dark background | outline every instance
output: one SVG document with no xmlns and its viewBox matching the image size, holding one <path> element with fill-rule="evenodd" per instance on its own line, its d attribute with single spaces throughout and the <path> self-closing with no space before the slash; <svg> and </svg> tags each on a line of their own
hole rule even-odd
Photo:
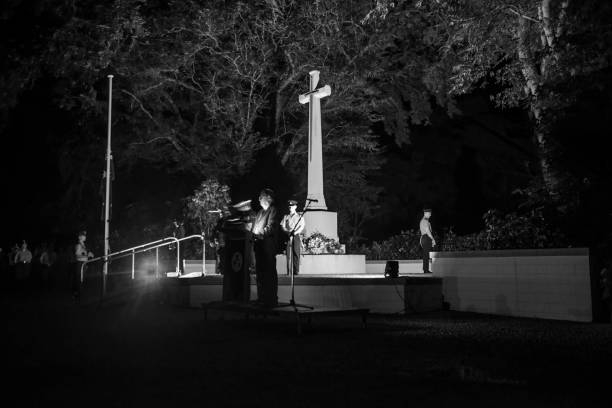
<svg viewBox="0 0 612 408">
<path fill-rule="evenodd" d="M 376 213 L 364 226 L 366 242 L 384 239 L 403 230 L 415 228 L 424 205 L 434 208 L 433 226 L 438 230 L 451 227 L 461 235 L 483 229 L 482 214 L 493 207 L 505 212 L 516 209 L 522 201 L 513 191 L 527 186 L 537 173 L 537 158 L 533 142 L 533 132 L 526 109 L 497 109 L 489 98 L 495 87 L 488 85 L 458 99 L 459 115 L 451 118 L 440 108 L 434 109 L 428 125 L 411 125 L 411 144 L 398 144 L 378 122 L 369 128 L 377 136 L 385 161 L 381 168 L 369 176 L 368 183 L 381 188 Z M 100 181 L 104 165 L 106 130 L 105 111 L 94 117 L 79 118 L 56 103 L 66 78 L 59 78 L 43 73 L 3 111 L 0 135 L 2 142 L 2 196 L 4 221 L 2 227 L 1 246 L 6 247 L 22 239 L 38 242 L 45 240 L 71 240 L 77 228 L 86 228 L 99 238 L 102 231 Z M 580 182 L 579 207 L 571 216 L 560 221 L 574 245 L 592 245 L 607 238 L 612 227 L 612 189 L 610 183 L 611 169 L 607 145 L 612 117 L 611 74 L 608 69 L 601 74 L 599 89 L 581 96 L 572 109 L 566 111 L 553 131 L 565 148 L 564 163 Z M 113 224 L 117 229 L 131 225 L 165 224 L 182 215 L 183 200 L 202 180 L 201 175 L 183 171 L 168 172 L 162 165 L 145 161 L 118 160 L 113 191 Z M 50 13 L 46 2 L 16 2 L 7 2 L 2 28 L 2 49 L 18 49 L 22 56 L 35 55 L 42 40 L 62 23 L 61 13 Z M 286 173 L 271 147 L 260 152 L 244 175 L 230 179 L 233 200 L 255 199 L 260 188 L 271 186 L 281 200 L 296 195 L 296 176 Z M 90 159 L 87 171 L 99 175 L 78 191 L 71 192 L 80 206 L 66 200 L 66 191 L 75 185 L 65 171 L 78 161 L 79 144 L 86 146 Z M 83 130 L 80 121 L 89 121 L 90 134 L 68 139 Z M 9 80 L 12 67 L 6 62 L 1 71 Z M 119 128 L 112 133 L 114 142 L 124 137 Z M 104 89 L 106 76 L 102 73 L 98 88 Z M 115 147 L 114 156 L 121 159 L 122 150 Z M 5 102 L 15 96 L 4 92 Z M 103 100 L 106 96 L 102 91 L 97 99 Z"/>
<path fill-rule="evenodd" d="M 435 207 L 435 219 L 438 226 L 455 226 L 459 233 L 472 232 L 482 227 L 482 214 L 489 208 L 509 209 L 514 205 L 509 193 L 528 182 L 529 170 L 525 155 L 533 154 L 527 119 L 521 111 L 501 112 L 492 107 L 484 93 L 465 97 L 461 104 L 463 116 L 450 120 L 442 111 L 435 115 L 430 126 L 413 129 L 413 145 L 400 147 L 379 127 L 381 145 L 385 148 L 386 163 L 372 181 L 382 187 L 381 212 L 385 215 L 371 222 L 367 229 L 370 239 L 382 239 L 406 229 L 414 228 L 418 221 L 423 204 Z M 59 168 L 60 161 L 72 159 L 61 142 L 63 133 L 71 131 L 71 118 L 62 110 L 50 103 L 51 99 L 43 85 L 38 85 L 21 97 L 18 105 L 11 111 L 8 125 L 2 135 L 4 142 L 2 168 L 7 218 L 3 235 L 3 246 L 19 239 L 41 239 L 70 235 L 76 219 L 67 226 L 61 224 L 61 201 L 64 185 Z M 196 176 L 188 174 L 170 174 L 154 165 L 140 164 L 129 169 L 118 168 L 113 190 L 114 223 L 134 221 L 136 216 L 145 221 L 155 221 L 180 215 L 180 199 L 190 194 L 200 181 Z M 232 194 L 235 200 L 255 199 L 260 189 L 268 185 L 273 186 L 279 195 L 291 195 L 290 178 L 273 158 L 273 152 L 263 151 L 248 174 L 232 183 Z M 147 202 L 148 214 L 130 214 L 130 207 L 139 202 Z M 105 146 L 101 146 L 96 164 L 99 168 L 100 178 L 104 168 Z M 90 202 L 91 210 L 101 214 L 103 197 L 94 196 L 95 201 Z M 100 117 L 100 139 L 106 138 L 103 119 Z M 114 157 L 121 156 L 121 151 L 114 150 Z M 100 185 L 88 186 L 97 192 Z M 113 139 L 121 138 L 122 134 L 114 133 Z M 90 226 L 91 231 L 102 227 L 98 226 Z"/>
</svg>

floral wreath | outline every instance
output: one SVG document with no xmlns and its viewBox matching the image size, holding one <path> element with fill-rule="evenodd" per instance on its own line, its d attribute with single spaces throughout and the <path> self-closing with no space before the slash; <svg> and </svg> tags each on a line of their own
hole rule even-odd
<svg viewBox="0 0 612 408">
<path fill-rule="evenodd" d="M 329 238 L 319 232 L 315 232 L 303 240 L 304 254 L 334 254 L 339 253 L 342 249 L 342 245 L 336 240 L 332 238 Z"/>
</svg>

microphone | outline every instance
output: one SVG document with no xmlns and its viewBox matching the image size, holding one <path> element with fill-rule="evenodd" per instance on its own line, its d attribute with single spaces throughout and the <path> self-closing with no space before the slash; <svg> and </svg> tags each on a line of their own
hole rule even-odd
<svg viewBox="0 0 612 408">
<path fill-rule="evenodd" d="M 306 201 L 313 202 L 318 202 L 318 199 L 306 198 Z"/>
</svg>

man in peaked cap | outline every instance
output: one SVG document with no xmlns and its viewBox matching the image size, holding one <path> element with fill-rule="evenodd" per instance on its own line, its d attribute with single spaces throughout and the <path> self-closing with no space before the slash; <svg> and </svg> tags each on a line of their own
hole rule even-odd
<svg viewBox="0 0 612 408">
<path fill-rule="evenodd" d="M 422 249 L 423 269 L 423 273 L 432 273 L 429 269 L 429 254 L 432 248 L 432 247 L 436 245 L 433 235 L 431 226 L 430 219 L 432 212 L 431 208 L 423 208 L 423 216 L 420 222 L 419 226 L 421 234 L 420 241 L 420 245 Z"/>
<path fill-rule="evenodd" d="M 288 200 L 289 214 L 285 215 L 281 221 L 281 228 L 289 237 L 286 248 L 287 264 L 287 275 L 292 273 L 295 275 L 299 274 L 300 259 L 302 243 L 301 235 L 305 227 L 305 220 L 297 211 L 297 200 Z"/>
<path fill-rule="evenodd" d="M 84 230 L 80 230 L 77 235 L 77 242 L 74 247 L 74 259 L 76 262 L 73 268 L 71 279 L 72 292 L 73 300 L 78 301 L 80 297 L 81 273 L 84 272 L 84 264 L 90 259 L 94 257 L 93 253 L 87 249 L 85 242 L 88 233 Z"/>
<path fill-rule="evenodd" d="M 236 211 L 241 212 L 246 212 L 251 211 L 251 200 L 245 200 L 232 205 L 232 206 Z"/>
</svg>

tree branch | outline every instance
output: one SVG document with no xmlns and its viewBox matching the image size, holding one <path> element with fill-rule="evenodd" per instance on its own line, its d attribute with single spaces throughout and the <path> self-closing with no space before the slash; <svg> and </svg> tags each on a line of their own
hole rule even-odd
<svg viewBox="0 0 612 408">
<path fill-rule="evenodd" d="M 554 44 L 554 39 L 555 39 L 553 30 L 552 26 L 551 11 L 551 0 L 542 0 L 541 6 L 542 22 L 542 26 L 548 47 L 552 48 Z"/>
<path fill-rule="evenodd" d="M 519 25 L 518 32 L 517 51 L 522 72 L 527 84 L 529 90 L 533 96 L 537 96 L 539 92 L 539 78 L 529 52 L 528 41 L 528 32 L 527 21 L 521 17 L 518 18 Z"/>
<path fill-rule="evenodd" d="M 150 118 L 157 127 L 160 127 L 159 124 L 149 111 L 144 107 L 144 105 L 141 100 L 132 93 L 124 89 L 119 90 L 125 94 L 126 94 L 132 98 L 140 107 L 143 112 Z"/>
<path fill-rule="evenodd" d="M 519 17 L 533 22 L 539 23 L 541 22 L 534 18 L 524 14 L 517 10 L 514 7 L 510 6 L 509 6 L 505 9 L 508 11 L 513 14 L 514 14 Z"/>
<path fill-rule="evenodd" d="M 564 26 L 565 20 L 567 16 L 567 11 L 569 4 L 569 0 L 564 0 L 561 4 L 561 10 L 560 10 L 557 24 L 556 28 L 555 33 L 556 38 L 559 38 L 563 33 L 565 27 Z"/>
</svg>

